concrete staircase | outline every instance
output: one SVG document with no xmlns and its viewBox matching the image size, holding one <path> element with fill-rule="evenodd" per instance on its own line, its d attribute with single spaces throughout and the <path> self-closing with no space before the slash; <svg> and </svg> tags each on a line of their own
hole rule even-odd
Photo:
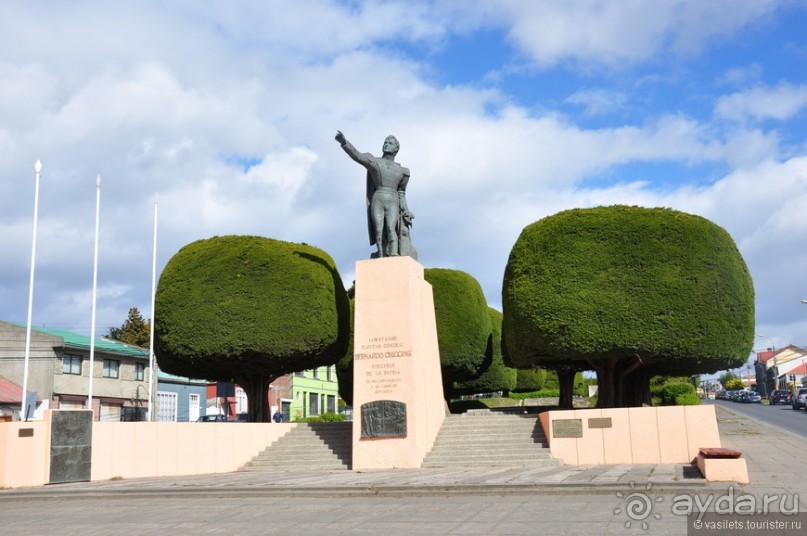
<svg viewBox="0 0 807 536">
<path fill-rule="evenodd" d="M 346 470 L 350 468 L 352 457 L 352 422 L 338 422 L 334 423 L 300 423 L 284 436 L 268 447 L 260 454 L 239 469 L 240 471 L 313 470 Z"/>
<path fill-rule="evenodd" d="M 474 413 L 472 414 L 452 415 L 446 418 L 432 450 L 425 459 L 422 467 L 483 467 L 496 466 L 519 467 L 541 467 L 563 465 L 560 461 L 552 458 L 541 426 L 535 415 L 524 416 L 491 412 Z"/>
</svg>

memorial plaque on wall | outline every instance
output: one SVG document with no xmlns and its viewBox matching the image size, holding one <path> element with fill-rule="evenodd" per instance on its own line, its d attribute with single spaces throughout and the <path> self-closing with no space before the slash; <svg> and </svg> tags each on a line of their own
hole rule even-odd
<svg viewBox="0 0 807 536">
<path fill-rule="evenodd" d="M 361 434 L 361 438 L 375 438 L 406 437 L 407 433 L 406 420 L 406 404 L 402 402 L 387 400 L 380 400 L 363 404 L 361 407 L 361 419 L 362 423 Z"/>
<path fill-rule="evenodd" d="M 588 426 L 590 429 L 601 428 L 612 428 L 612 419 L 609 417 L 605 418 L 588 418 Z"/>
<path fill-rule="evenodd" d="M 52 412 L 51 427 L 50 472 L 49 483 L 57 483 L 87 481 L 91 480 L 91 452 L 93 411 L 56 411 Z"/>
<path fill-rule="evenodd" d="M 557 419 L 552 421 L 552 428 L 553 438 L 579 438 L 583 437 L 582 419 Z"/>
</svg>

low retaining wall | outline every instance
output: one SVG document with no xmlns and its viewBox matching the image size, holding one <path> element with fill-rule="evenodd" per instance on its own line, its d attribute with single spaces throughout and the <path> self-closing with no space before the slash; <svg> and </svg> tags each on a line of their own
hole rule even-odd
<svg viewBox="0 0 807 536">
<path fill-rule="evenodd" d="M 690 463 L 697 459 L 699 447 L 721 447 L 714 406 L 669 406 L 665 407 L 652 407 L 570 410 L 543 412 L 539 417 L 553 456 L 568 465 L 624 464 Z"/>
<path fill-rule="evenodd" d="M 112 478 L 134 478 L 222 473 L 235 471 L 297 425 L 292 423 L 174 423 L 152 422 L 94 422 L 92 429 L 92 457 L 91 480 L 106 480 Z M 50 428 L 46 418 L 46 422 L 0 422 L 0 487 L 21 487 L 47 484 L 50 470 Z"/>
</svg>

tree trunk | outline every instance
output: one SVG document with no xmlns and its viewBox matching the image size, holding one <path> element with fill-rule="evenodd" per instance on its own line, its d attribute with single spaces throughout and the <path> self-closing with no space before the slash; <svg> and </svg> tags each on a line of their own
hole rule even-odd
<svg viewBox="0 0 807 536">
<path fill-rule="evenodd" d="M 269 386 L 276 377 L 264 375 L 252 375 L 248 376 L 240 376 L 235 378 L 236 382 L 244 389 L 247 397 L 249 422 L 270 422 L 271 417 L 270 412 L 270 407 L 268 403 L 268 394 Z"/>
<path fill-rule="evenodd" d="M 597 408 L 610 408 L 615 407 L 615 370 L 618 358 L 609 358 L 603 362 L 596 362 L 594 365 L 598 381 Z"/>
<path fill-rule="evenodd" d="M 560 409 L 573 409 L 573 401 L 574 379 L 577 371 L 568 367 L 557 367 L 556 371 L 558 375 L 559 385 L 559 405 Z"/>
<path fill-rule="evenodd" d="M 627 407 L 640 407 L 644 405 L 652 405 L 651 395 L 649 385 L 650 373 L 644 367 L 640 367 L 627 375 L 623 384 L 624 390 L 624 402 Z"/>
</svg>

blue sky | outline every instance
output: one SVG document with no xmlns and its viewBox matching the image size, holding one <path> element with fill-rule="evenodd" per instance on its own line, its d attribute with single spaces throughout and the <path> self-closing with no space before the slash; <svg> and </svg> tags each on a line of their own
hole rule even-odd
<svg viewBox="0 0 807 536">
<path fill-rule="evenodd" d="M 346 285 L 352 282 L 355 262 L 372 253 L 366 242 L 362 172 L 332 140 L 338 128 L 361 150 L 378 154 L 384 138 L 392 132 L 402 141 L 398 159 L 413 171 L 407 198 L 416 218 L 412 236 L 424 266 L 462 269 L 480 280 L 489 303 L 500 309 L 502 276 L 510 248 L 525 225 L 565 209 L 615 204 L 670 207 L 708 218 L 730 231 L 750 268 L 757 292 L 757 349 L 807 344 L 807 288 L 804 276 L 807 236 L 807 6 L 794 0 L 519 1 L 347 2 L 302 0 L 290 2 L 0 2 L 0 252 L 0 319 L 22 322 L 26 319 L 33 204 L 33 162 L 43 161 L 33 322 L 89 333 L 96 175 L 102 176 L 98 333 L 122 322 L 133 305 L 149 317 L 153 204 L 159 195 L 158 268 L 190 241 L 222 234 L 253 234 L 316 245 L 334 256 Z"/>
</svg>

